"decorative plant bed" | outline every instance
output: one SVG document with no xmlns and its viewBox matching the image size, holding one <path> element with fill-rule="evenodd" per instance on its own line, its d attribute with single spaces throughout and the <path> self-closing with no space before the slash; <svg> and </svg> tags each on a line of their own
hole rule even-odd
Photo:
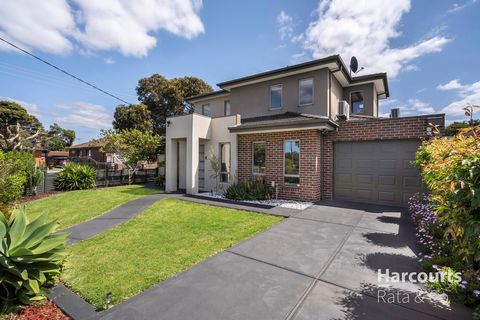
<svg viewBox="0 0 480 320">
<path fill-rule="evenodd" d="M 21 309 L 18 313 L 13 313 L 5 316 L 5 320 L 67 320 L 72 319 L 67 316 L 52 302 L 47 300 L 43 303 L 36 305 L 35 304 L 23 307 Z"/>
<path fill-rule="evenodd" d="M 301 201 L 273 199 L 267 200 L 231 200 L 226 198 L 222 195 L 215 194 L 209 193 L 201 193 L 197 195 L 209 198 L 217 199 L 240 204 L 244 203 L 248 205 L 249 204 L 259 205 L 263 206 L 272 207 L 278 207 L 292 209 L 300 210 L 304 210 L 313 205 L 313 202 L 307 202 Z"/>
</svg>

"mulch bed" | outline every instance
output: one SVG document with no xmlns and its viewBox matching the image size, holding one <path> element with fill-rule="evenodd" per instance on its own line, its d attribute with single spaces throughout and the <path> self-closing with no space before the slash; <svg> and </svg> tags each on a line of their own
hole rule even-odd
<svg viewBox="0 0 480 320">
<path fill-rule="evenodd" d="M 31 305 L 20 308 L 22 309 L 16 314 L 11 314 L 5 317 L 5 319 L 10 320 L 71 320 L 71 318 L 67 316 L 52 302 L 47 300 L 43 303 L 38 305 Z"/>
<path fill-rule="evenodd" d="M 23 203 L 31 201 L 40 199 L 45 198 L 58 193 L 58 191 L 52 191 L 54 192 L 39 193 L 35 195 L 30 195 L 22 197 L 18 202 L 19 203 Z"/>
</svg>

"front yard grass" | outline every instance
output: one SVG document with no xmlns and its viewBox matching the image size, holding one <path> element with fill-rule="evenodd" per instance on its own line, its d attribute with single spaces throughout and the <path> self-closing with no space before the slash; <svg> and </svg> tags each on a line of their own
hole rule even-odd
<svg viewBox="0 0 480 320">
<path fill-rule="evenodd" d="M 98 309 L 103 309 L 105 302 L 105 293 L 113 292 L 112 304 L 116 304 L 145 290 L 189 268 L 203 260 L 279 222 L 283 218 L 256 213 L 200 204 L 174 199 L 165 199 L 157 202 L 133 219 L 115 228 L 88 240 L 74 244 L 71 248 L 71 254 L 66 260 L 61 278 L 64 283 L 92 304 Z"/>
<path fill-rule="evenodd" d="M 100 215 L 120 205 L 132 200 L 145 196 L 160 193 L 160 189 L 150 188 L 140 185 L 126 185 L 122 186 L 74 191 L 60 193 L 46 198 L 33 201 L 22 204 L 26 206 L 26 212 L 29 218 L 32 219 L 45 212 L 51 220 L 57 219 L 59 224 L 60 229 L 66 228 L 80 223 Z"/>
</svg>

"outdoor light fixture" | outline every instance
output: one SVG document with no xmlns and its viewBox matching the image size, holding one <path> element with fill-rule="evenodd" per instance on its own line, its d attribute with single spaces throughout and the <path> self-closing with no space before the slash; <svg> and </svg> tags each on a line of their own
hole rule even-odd
<svg viewBox="0 0 480 320">
<path fill-rule="evenodd" d="M 168 119 L 166 123 L 167 125 L 167 127 L 169 127 L 171 123 L 170 119 L 169 121 Z"/>
<path fill-rule="evenodd" d="M 105 299 L 106 309 L 108 309 L 110 304 L 111 304 L 112 296 L 112 292 L 107 292 L 106 295 Z"/>
</svg>

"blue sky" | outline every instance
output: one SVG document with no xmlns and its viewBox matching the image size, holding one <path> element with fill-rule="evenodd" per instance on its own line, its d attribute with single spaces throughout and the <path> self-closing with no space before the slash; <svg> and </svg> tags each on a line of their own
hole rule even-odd
<svg viewBox="0 0 480 320">
<path fill-rule="evenodd" d="M 365 70 L 362 74 L 387 71 L 389 75 L 391 97 L 382 103 L 382 114 L 387 114 L 391 107 L 400 107 L 403 115 L 445 112 L 448 121 L 464 119 L 462 108 L 468 102 L 480 104 L 480 66 L 478 59 L 480 49 L 478 19 L 480 15 L 480 0 L 438 1 L 379 0 L 253 1 L 150 0 L 136 1 L 104 0 L 71 0 L 31 1 L 3 0 L 0 15 L 0 36 L 28 49 L 49 61 L 131 102 L 136 102 L 135 87 L 139 78 L 158 73 L 169 78 L 188 75 L 202 78 L 213 86 L 219 82 L 336 53 L 347 62 L 354 53 Z M 77 131 L 78 143 L 97 137 L 100 129 L 110 126 L 114 109 L 119 102 L 73 80 L 27 56 L 0 44 L 0 97 L 21 102 L 47 126 L 54 122 Z"/>
</svg>

